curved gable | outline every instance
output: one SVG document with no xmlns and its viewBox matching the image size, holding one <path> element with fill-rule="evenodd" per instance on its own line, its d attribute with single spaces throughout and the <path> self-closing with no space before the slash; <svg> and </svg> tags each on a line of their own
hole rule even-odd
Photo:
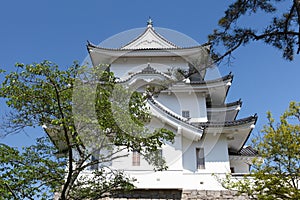
<svg viewBox="0 0 300 200">
<path fill-rule="evenodd" d="M 135 39 L 124 46 L 120 49 L 163 49 L 178 48 L 176 45 L 171 42 L 167 40 L 156 32 L 154 30 L 152 26 L 149 26 L 145 31 L 144 33 L 143 33 Z"/>
</svg>

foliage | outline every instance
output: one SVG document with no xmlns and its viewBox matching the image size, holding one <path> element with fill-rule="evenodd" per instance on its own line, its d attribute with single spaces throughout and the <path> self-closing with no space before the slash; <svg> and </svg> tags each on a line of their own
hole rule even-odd
<svg viewBox="0 0 300 200">
<path fill-rule="evenodd" d="M 63 183 L 64 174 L 65 174 L 66 159 L 62 158 L 59 159 L 55 158 L 54 154 L 56 150 L 47 138 L 38 138 L 36 144 L 29 147 L 23 147 L 22 151 L 8 146 L 4 144 L 0 144 L 0 192 L 1 194 L 0 199 L 49 199 L 51 198 L 50 194 L 59 189 L 59 188 Z"/>
<path fill-rule="evenodd" d="M 247 44 L 253 41 L 261 41 L 282 51 L 283 58 L 289 60 L 294 60 L 295 48 L 298 55 L 300 51 L 300 0 L 294 0 L 290 1 L 284 0 L 278 0 L 274 1 L 268 0 L 235 0 L 227 9 L 225 12 L 225 16 L 219 20 L 219 29 L 216 29 L 209 37 L 212 46 L 211 53 L 212 51 L 212 56 L 215 61 L 219 61 L 228 56 L 239 47 Z M 257 25 L 257 19 L 253 18 L 256 16 L 260 18 L 269 19 L 269 21 L 262 25 Z M 219 53 L 220 47 L 224 47 L 225 52 Z M 264 23 L 264 20 L 260 20 L 259 23 Z"/>
<path fill-rule="evenodd" d="M 276 125 L 274 120 L 270 112 L 268 114 L 269 123 L 262 130 L 264 134 L 263 138 L 259 139 L 255 141 L 255 145 L 261 157 L 261 159 L 254 160 L 254 167 L 253 172 L 250 177 L 245 177 L 245 179 L 239 180 L 230 180 L 229 177 L 223 182 L 224 186 L 232 189 L 236 189 L 243 193 L 246 193 L 255 199 L 300 199 L 300 193 L 299 189 L 300 185 L 300 137 L 300 103 L 291 102 L 289 108 L 280 118 L 280 122 Z"/>
<path fill-rule="evenodd" d="M 143 127 L 150 119 L 150 114 L 146 106 L 146 100 L 143 96 L 116 83 L 113 73 L 109 72 L 109 66 L 105 65 L 89 68 L 75 64 L 65 70 L 60 70 L 58 66 L 48 61 L 40 63 L 35 63 L 30 65 L 16 64 L 17 70 L 6 75 L 0 89 L 0 97 L 5 98 L 7 105 L 12 109 L 1 128 L 5 131 L 5 135 L 18 132 L 28 127 L 42 127 L 58 149 L 56 155 L 63 156 L 64 171 L 63 178 L 57 182 L 53 181 L 53 185 L 47 182 L 44 186 L 57 191 L 61 199 L 76 199 L 80 193 L 80 198 L 94 198 L 93 193 L 97 193 L 97 198 L 106 193 L 116 189 L 129 189 L 133 187 L 130 179 L 120 172 L 115 170 L 109 170 L 109 163 L 118 158 L 127 156 L 129 150 L 137 150 L 158 170 L 166 169 L 165 162 L 156 160 L 161 158 L 155 156 L 158 149 L 167 141 L 172 141 L 175 134 L 165 129 L 149 130 Z M 37 176 L 35 182 L 30 181 L 31 176 L 18 180 L 13 176 L 22 176 L 18 174 L 22 168 L 17 164 L 13 164 L 9 161 L 14 160 L 14 155 L 8 154 L 2 166 L 10 165 L 12 176 L 2 180 L 7 182 L 6 189 L 11 188 L 11 196 L 27 194 L 28 200 L 40 194 L 41 190 L 35 186 L 42 182 L 44 178 L 48 179 L 56 174 L 54 170 L 58 170 L 54 164 L 61 166 L 57 160 L 53 158 L 53 169 L 45 167 L 43 176 Z M 48 162 L 47 158 L 51 158 L 53 152 L 48 151 L 37 155 L 33 162 Z M 27 160 L 30 156 L 12 149 L 8 152 L 15 152 L 22 159 Z M 27 168 L 29 175 L 39 170 L 39 165 L 37 164 L 31 168 Z M 96 170 L 88 176 L 82 176 L 92 168 Z M 41 146 L 34 146 L 39 153 Z M 18 184 L 25 186 L 19 188 Z M 3 173 L 8 173 L 5 168 Z M 61 178 L 61 173 L 56 175 Z M 30 193 L 26 192 L 27 187 Z"/>
<path fill-rule="evenodd" d="M 80 200 L 84 199 L 88 197 L 92 199 L 98 199 L 103 197 L 104 196 L 108 195 L 112 195 L 115 193 L 127 191 L 134 189 L 134 185 L 129 183 L 134 180 L 129 179 L 122 171 L 118 171 L 110 170 L 112 169 L 105 167 L 101 168 L 93 171 L 92 174 L 92 178 L 86 176 L 82 176 L 78 178 L 79 182 L 78 180 L 74 185 L 74 187 L 79 188 L 79 190 L 72 190 L 70 195 L 74 200 L 76 199 Z M 93 188 L 86 186 L 90 186 L 93 185 Z M 122 189 L 121 191 L 119 190 Z"/>
</svg>

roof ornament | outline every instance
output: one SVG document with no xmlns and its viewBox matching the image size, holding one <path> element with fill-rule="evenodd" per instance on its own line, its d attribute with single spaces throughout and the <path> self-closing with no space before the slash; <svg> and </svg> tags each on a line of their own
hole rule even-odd
<svg viewBox="0 0 300 200">
<path fill-rule="evenodd" d="M 140 72 L 145 73 L 149 73 L 150 74 L 157 73 L 157 71 L 149 65 L 151 64 L 149 63 L 148 63 L 146 68 L 145 68 Z"/>
<path fill-rule="evenodd" d="M 153 22 L 150 16 L 149 17 L 149 18 L 147 22 L 147 27 L 152 27 L 153 26 Z"/>
</svg>

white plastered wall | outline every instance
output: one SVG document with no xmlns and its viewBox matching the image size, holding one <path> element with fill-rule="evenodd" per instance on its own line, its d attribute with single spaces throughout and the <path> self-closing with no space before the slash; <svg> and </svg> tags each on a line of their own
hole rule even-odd
<svg viewBox="0 0 300 200">
<path fill-rule="evenodd" d="M 183 138 L 183 166 L 184 170 L 191 172 L 204 173 L 226 173 L 230 172 L 230 168 L 229 161 L 227 141 L 225 137 L 219 134 L 214 135 L 212 134 L 207 134 L 201 141 L 197 142 L 194 141 L 192 142 L 185 138 Z M 196 148 L 204 148 L 205 162 L 205 169 L 196 169 Z"/>
<path fill-rule="evenodd" d="M 174 112 L 179 115 L 182 115 L 182 111 L 189 111 L 190 113 L 190 122 L 205 122 L 207 121 L 207 117 L 206 102 L 204 95 L 197 93 L 193 92 L 191 88 L 191 92 L 179 93 L 162 93 L 158 96 L 157 100 L 162 104 Z"/>
<path fill-rule="evenodd" d="M 176 68 L 188 69 L 188 65 L 185 60 L 179 57 L 155 57 L 151 58 L 145 57 L 131 58 L 127 58 L 123 57 L 125 58 L 119 58 L 114 61 L 111 66 L 111 71 L 115 73 L 115 76 L 120 78 L 125 77 L 133 73 L 140 71 L 146 67 L 150 64 L 150 66 L 158 71 L 165 73 L 169 73 L 169 69 Z"/>
<path fill-rule="evenodd" d="M 239 158 L 239 156 L 235 158 L 234 156 L 231 156 L 230 161 L 230 167 L 233 168 L 234 168 L 234 173 L 248 174 L 250 172 L 249 170 L 250 166 L 249 161 L 248 159 Z"/>
</svg>

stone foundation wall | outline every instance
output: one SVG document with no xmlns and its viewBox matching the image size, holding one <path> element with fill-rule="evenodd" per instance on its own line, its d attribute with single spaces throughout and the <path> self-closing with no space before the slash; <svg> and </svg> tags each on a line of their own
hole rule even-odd
<svg viewBox="0 0 300 200">
<path fill-rule="evenodd" d="M 247 195 L 243 194 L 241 195 L 236 193 L 238 192 L 234 191 L 224 190 L 219 191 L 215 191 L 207 190 L 208 191 L 202 190 L 185 190 L 187 191 L 183 191 L 182 194 L 181 199 L 184 200 L 197 200 L 195 199 L 204 200 L 240 200 L 249 199 Z"/>
<path fill-rule="evenodd" d="M 169 189 L 161 190 L 154 190 L 150 189 L 152 190 L 137 190 L 131 191 L 127 193 L 122 193 L 116 194 L 112 196 L 101 199 L 104 200 L 238 200 L 251 199 L 246 195 L 242 194 L 242 195 L 239 194 L 235 191 L 224 190 L 220 191 L 204 190 L 173 190 Z"/>
</svg>

